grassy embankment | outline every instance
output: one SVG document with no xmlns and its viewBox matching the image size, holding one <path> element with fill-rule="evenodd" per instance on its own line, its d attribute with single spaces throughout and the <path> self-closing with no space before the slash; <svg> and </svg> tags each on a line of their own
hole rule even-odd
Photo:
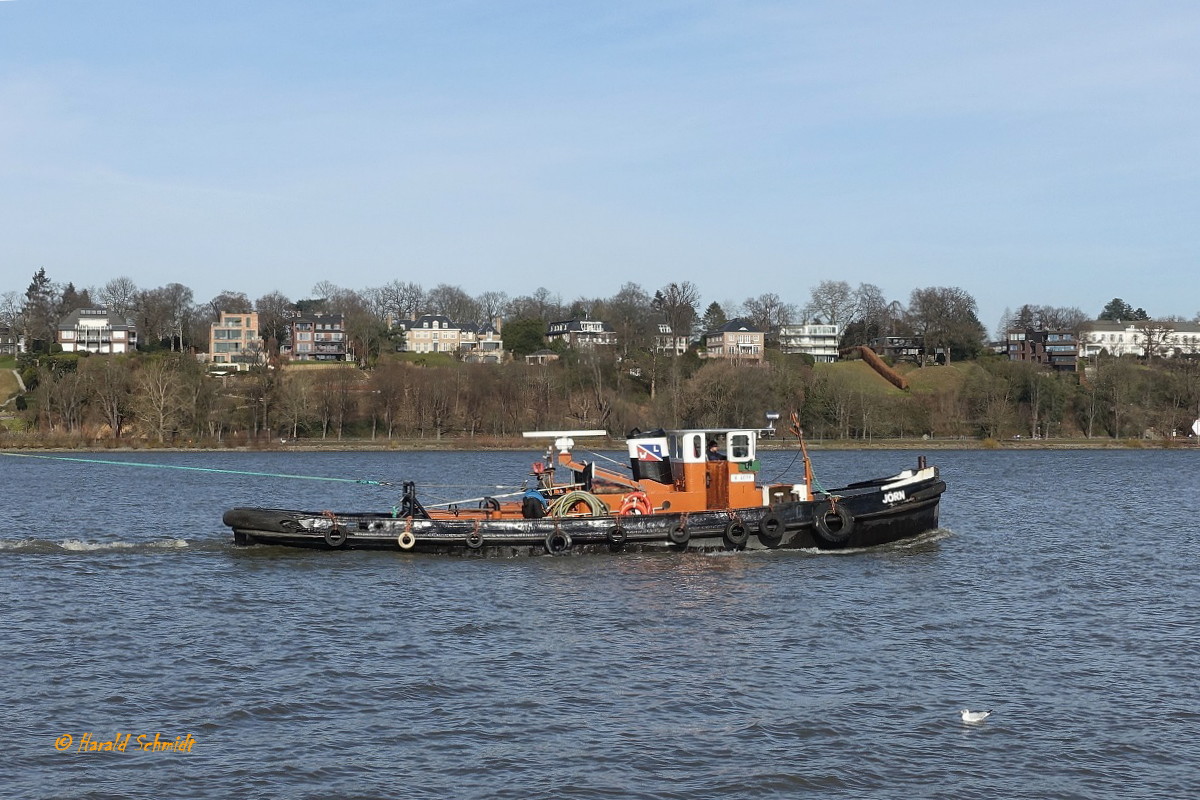
<svg viewBox="0 0 1200 800">
<path fill-rule="evenodd" d="M 16 365 L 15 358 L 8 356 L 0 356 L 0 427 L 5 427 L 6 418 L 13 412 L 13 401 L 19 392 L 19 384 L 13 371 Z"/>
<path fill-rule="evenodd" d="M 1067 438 L 1043 440 L 982 440 L 970 438 L 925 439 L 921 438 L 878 438 L 870 440 L 835 440 L 809 441 L 812 449 L 861 449 L 867 447 L 881 449 L 1032 449 L 1044 448 L 1081 449 L 1171 446 L 1185 446 L 1190 443 L 1153 442 L 1129 440 Z M 529 449 L 529 441 L 518 436 L 465 438 L 372 440 L 366 439 L 275 441 L 252 442 L 248 446 L 258 449 L 308 450 L 337 449 L 386 450 Z M 971 373 L 982 368 L 974 362 L 962 362 L 943 367 L 919 368 L 913 365 L 901 365 L 897 369 L 908 382 L 911 394 L 929 394 L 950 392 L 960 387 Z M 862 360 L 847 360 L 831 364 L 818 365 L 818 369 L 836 370 L 840 382 L 863 392 L 885 395 L 901 395 L 905 393 L 890 383 Z M 16 365 L 13 357 L 0 357 L 0 405 L 18 395 L 19 385 L 12 371 Z M 762 442 L 764 449 L 792 448 L 795 441 L 783 424 L 780 437 Z M 0 426 L 13 429 L 12 402 L 0 410 Z M 131 441 L 120 446 L 139 449 L 153 449 L 147 442 Z M 26 441 L 18 445 L 55 448 L 55 443 Z M 224 447 L 244 449 L 247 443 L 225 442 Z M 95 446 L 107 449 L 115 444 L 97 442 Z M 8 441 L 7 446 L 17 445 L 16 441 Z M 612 445 L 620 448 L 619 440 Z"/>
</svg>

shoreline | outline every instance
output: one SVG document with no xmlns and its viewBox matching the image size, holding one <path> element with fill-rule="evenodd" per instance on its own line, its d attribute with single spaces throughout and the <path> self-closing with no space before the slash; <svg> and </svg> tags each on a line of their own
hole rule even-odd
<svg viewBox="0 0 1200 800">
<path fill-rule="evenodd" d="M 23 452 L 129 453 L 136 452 L 496 452 L 514 452 L 540 450 L 541 446 L 526 439 L 453 439 L 431 440 L 414 439 L 372 440 L 368 439 L 260 441 L 203 444 L 190 442 L 173 445 L 97 442 L 73 445 L 51 442 L 14 442 L 0 436 L 0 451 Z M 995 440 L 963 439 L 879 439 L 875 440 L 809 440 L 804 443 L 812 451 L 928 450 L 933 451 L 969 450 L 973 451 L 1190 449 L 1200 447 L 1196 439 L 1154 440 L 1076 439 L 1029 439 Z M 798 442 L 793 439 L 759 439 L 758 450 L 767 452 L 796 450 Z M 624 439 L 609 439 L 589 450 L 624 451 Z"/>
</svg>

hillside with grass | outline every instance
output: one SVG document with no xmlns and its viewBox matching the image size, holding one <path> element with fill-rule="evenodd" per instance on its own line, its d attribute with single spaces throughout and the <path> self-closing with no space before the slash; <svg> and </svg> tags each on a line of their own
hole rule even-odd
<svg viewBox="0 0 1200 800">
<path fill-rule="evenodd" d="M 932 440 L 947 443 L 1065 440 L 1183 441 L 1200 410 L 1200 361 L 1168 358 L 1150 364 L 1129 358 L 1096 360 L 1084 372 L 1059 374 L 997 356 L 939 366 L 890 365 L 903 379 L 901 388 L 866 361 L 854 358 L 821 364 L 776 353 L 760 365 L 684 356 L 631 365 L 609 353 L 568 353 L 553 365 L 461 363 L 444 354 L 381 358 L 370 370 L 344 363 L 259 369 L 217 376 L 188 353 L 154 353 L 115 358 L 58 354 L 22 366 L 27 393 L 4 409 L 7 446 L 160 445 L 297 441 L 420 442 L 464 447 L 513 440 L 526 430 L 604 428 L 618 435 L 634 428 L 719 428 L 762 424 L 765 411 L 796 414 L 810 441 L 849 444 Z M 0 361 L 0 397 L 11 398 L 19 391 L 10 359 Z"/>
</svg>

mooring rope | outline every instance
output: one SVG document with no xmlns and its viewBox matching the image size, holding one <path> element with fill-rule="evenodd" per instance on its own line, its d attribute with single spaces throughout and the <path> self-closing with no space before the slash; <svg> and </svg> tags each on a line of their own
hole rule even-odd
<svg viewBox="0 0 1200 800">
<path fill-rule="evenodd" d="M 168 469 L 262 477 L 284 478 L 336 482 L 342 482 L 374 486 L 392 486 L 387 482 L 363 479 L 342 478 L 247 471 L 138 462 L 80 458 L 76 457 L 42 455 L 25 453 L 0 452 L 4 456 L 66 461 L 82 463 Z"/>
</svg>

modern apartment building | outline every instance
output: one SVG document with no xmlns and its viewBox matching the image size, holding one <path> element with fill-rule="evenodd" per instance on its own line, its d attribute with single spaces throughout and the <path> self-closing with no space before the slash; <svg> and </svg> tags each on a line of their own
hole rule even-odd
<svg viewBox="0 0 1200 800">
<path fill-rule="evenodd" d="M 136 327 L 132 320 L 110 314 L 106 307 L 95 306 L 78 309 L 70 313 L 59 322 L 56 338 L 64 352 L 89 352 L 99 354 L 119 354 L 131 352 L 136 349 L 137 343 Z"/>
<path fill-rule="evenodd" d="M 1026 328 L 1024 329 L 1011 329 L 1006 332 L 1007 348 L 1007 355 L 1010 360 L 1037 364 L 1049 367 L 1057 371 L 1077 371 L 1078 343 L 1074 334 L 1068 331 L 1045 331 Z"/>
<path fill-rule="evenodd" d="M 833 362 L 838 360 L 841 331 L 841 327 L 836 324 L 815 323 L 785 325 L 781 326 L 779 332 L 779 345 L 782 352 L 792 354 L 808 354 L 817 362 Z"/>
<path fill-rule="evenodd" d="M 238 313 L 221 312 L 219 320 L 210 324 L 209 356 L 212 364 L 233 365 L 240 370 L 247 370 L 252 365 L 262 363 L 265 351 L 264 343 L 259 331 L 259 318 L 256 311 Z"/>
<path fill-rule="evenodd" d="M 349 343 L 345 323 L 345 317 L 341 314 L 311 314 L 298 316 L 290 321 L 291 359 L 297 361 L 346 361 L 350 359 Z"/>
</svg>

